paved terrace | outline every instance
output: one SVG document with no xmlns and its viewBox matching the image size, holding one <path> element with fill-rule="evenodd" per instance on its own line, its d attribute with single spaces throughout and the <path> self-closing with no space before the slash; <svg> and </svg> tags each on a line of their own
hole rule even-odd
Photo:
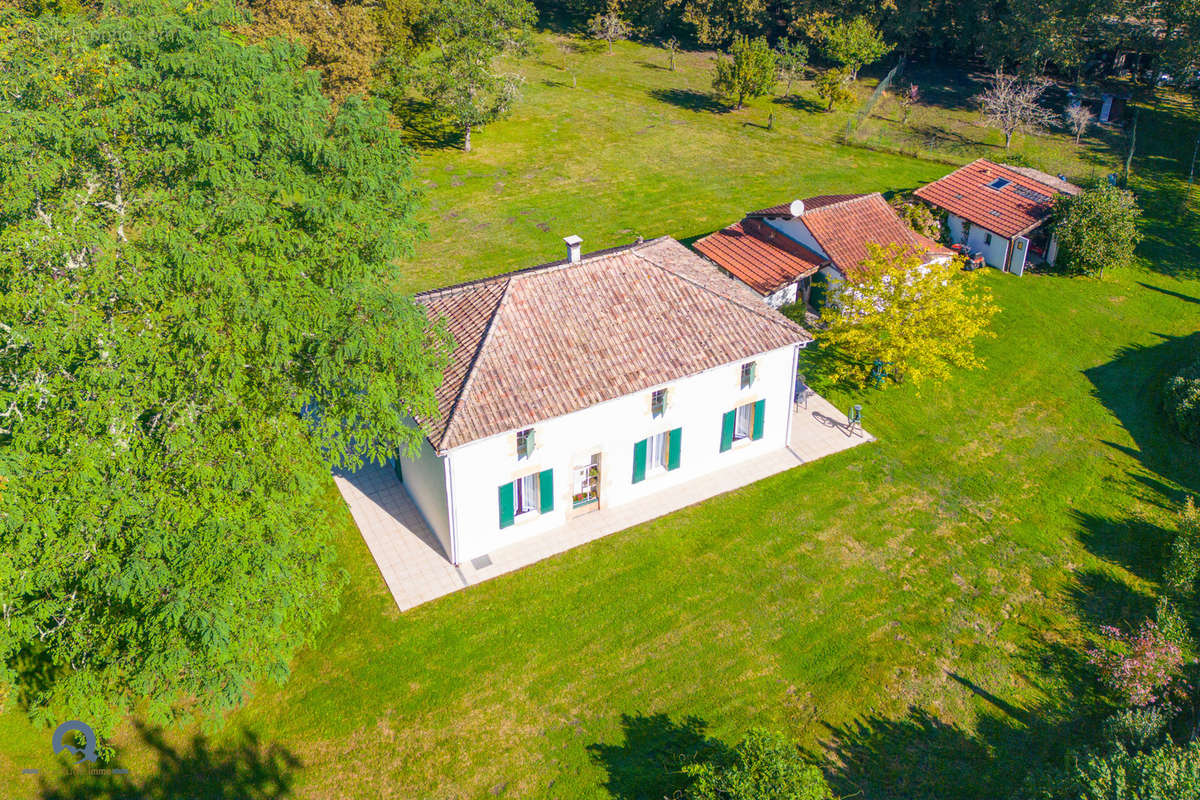
<svg viewBox="0 0 1200 800">
<path fill-rule="evenodd" d="M 390 467 L 371 466 L 352 474 L 338 474 L 333 476 L 397 604 L 402 611 L 535 562 L 593 540 L 664 515 L 714 496 L 751 484 L 769 476 L 875 439 L 864 431 L 848 432 L 846 416 L 817 394 L 810 394 L 806 408 L 802 403 L 794 410 L 789 448 L 715 472 L 667 493 L 580 516 L 557 530 L 523 540 L 456 567 L 447 558 L 437 540 Z"/>
</svg>

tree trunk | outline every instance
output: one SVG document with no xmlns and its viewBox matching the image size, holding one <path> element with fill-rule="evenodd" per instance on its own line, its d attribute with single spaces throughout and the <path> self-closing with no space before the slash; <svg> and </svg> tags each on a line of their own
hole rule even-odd
<svg viewBox="0 0 1200 800">
<path fill-rule="evenodd" d="M 1077 147 L 1080 143 L 1081 136 L 1082 134 L 1082 130 L 1077 130 L 1075 137 L 1075 144 Z"/>
<path fill-rule="evenodd" d="M 464 136 L 464 151 L 469 152 L 471 151 L 471 125 L 467 124 L 465 127 Z"/>
<path fill-rule="evenodd" d="M 1013 131 L 1005 130 L 1005 150 L 1007 151 L 1010 147 L 1013 135 Z"/>
<path fill-rule="evenodd" d="M 607 40 L 608 49 L 608 53 L 611 55 L 613 52 L 613 41 L 614 40 L 611 39 Z"/>
</svg>

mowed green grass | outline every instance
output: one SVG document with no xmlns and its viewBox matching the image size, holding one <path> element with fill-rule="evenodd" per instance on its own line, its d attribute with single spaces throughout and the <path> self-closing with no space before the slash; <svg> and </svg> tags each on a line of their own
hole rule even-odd
<svg viewBox="0 0 1200 800">
<path fill-rule="evenodd" d="M 1089 732 L 1094 698 L 1078 653 L 1086 630 L 1099 622 L 1136 620 L 1149 608 L 1169 516 L 1187 492 L 1200 492 L 1197 450 L 1178 443 L 1159 418 L 1155 395 L 1163 374 L 1196 350 L 1200 303 L 1199 225 L 1195 211 L 1180 213 L 1187 138 L 1200 122 L 1180 107 L 1143 111 L 1156 131 L 1135 166 L 1136 186 L 1149 213 L 1143 265 L 1096 280 L 981 274 L 1003 309 L 981 351 L 988 367 L 941 386 L 827 394 L 839 406 L 862 402 L 866 425 L 880 441 L 785 473 L 405 613 L 398 614 L 362 541 L 331 487 L 329 513 L 351 581 L 340 612 L 282 689 L 264 686 L 195 759 L 189 732 L 168 734 L 167 772 L 200 771 L 191 787 L 197 796 L 246 796 L 278 771 L 300 797 L 463 797 L 660 798 L 678 787 L 677 756 L 703 746 L 732 741 L 753 724 L 783 730 L 826 760 L 839 792 L 871 798 L 973 798 L 1006 794 L 1024 771 Z M 406 290 L 426 288 L 560 257 L 562 234 L 581 233 L 588 250 L 666 233 L 684 239 L 708 232 L 752 209 L 810 193 L 908 189 L 949 171 L 941 164 L 829 144 L 839 120 L 762 101 L 735 115 L 683 109 L 657 90 L 707 87 L 706 55 L 688 54 L 671 74 L 660 51 L 623 43 L 616 54 L 582 56 L 577 88 L 552 64 L 527 61 L 528 97 L 511 118 L 476 135 L 474 154 L 435 149 L 422 154 L 430 238 L 397 279 Z M 0 717 L 1 768 L 46 764 L 47 737 L 12 711 Z M 117 736 L 117 762 L 153 776 L 164 753 L 130 726 Z M 1079 175 L 1088 162 L 1060 139 L 1035 142 L 1043 168 Z M 248 756 L 269 746 L 288 752 L 268 769 Z M 747 127 L 775 109 L 775 130 Z M 948 107 L 945 118 L 968 125 L 965 111 Z M 248 733 L 258 738 L 245 749 L 228 751 Z M 16 788 L 35 795 L 33 778 Z"/>
</svg>

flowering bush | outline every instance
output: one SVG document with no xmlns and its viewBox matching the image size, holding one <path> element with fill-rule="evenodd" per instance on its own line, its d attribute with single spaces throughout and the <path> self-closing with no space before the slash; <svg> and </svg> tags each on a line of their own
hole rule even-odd
<svg viewBox="0 0 1200 800">
<path fill-rule="evenodd" d="M 1102 626 L 1100 630 L 1106 641 L 1103 647 L 1088 649 L 1088 659 L 1099 671 L 1103 684 L 1120 696 L 1123 702 L 1130 706 L 1145 707 L 1170 697 L 1176 681 L 1180 676 L 1184 660 L 1183 653 L 1178 645 L 1168 640 L 1155 622 L 1146 619 L 1136 631 L 1128 634 L 1112 626 Z"/>
</svg>

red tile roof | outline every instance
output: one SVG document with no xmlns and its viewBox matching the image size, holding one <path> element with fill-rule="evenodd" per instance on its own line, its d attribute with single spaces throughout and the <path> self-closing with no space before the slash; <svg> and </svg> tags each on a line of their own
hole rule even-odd
<svg viewBox="0 0 1200 800">
<path fill-rule="evenodd" d="M 452 362 L 437 393 L 439 416 L 418 420 L 435 448 L 442 451 L 485 437 L 515 429 L 764 352 L 812 340 L 804 330 L 769 307 L 748 287 L 720 273 L 714 266 L 669 237 L 584 256 L 578 263 L 558 262 L 417 295 L 431 317 L 444 319 L 455 340 Z"/>
<path fill-rule="evenodd" d="M 1003 237 L 1008 238 L 1024 234 L 1040 225 L 1048 218 L 1053 197 L 1058 193 L 1075 194 L 1083 190 L 1076 186 L 1033 170 L 1010 167 L 983 159 L 979 159 L 916 191 L 917 197 Z M 1008 184 L 998 190 L 987 185 L 998 179 L 1008 180 Z"/>
<path fill-rule="evenodd" d="M 827 260 L 808 248 L 779 232 L 757 219 L 748 217 L 742 221 L 716 232 L 694 243 L 695 249 L 761 294 L 768 295 L 790 282 L 815 273 Z"/>
<path fill-rule="evenodd" d="M 799 219 L 808 229 L 817 243 L 843 275 L 852 277 L 868 254 L 868 243 L 884 246 L 895 244 L 905 245 L 920 253 L 935 256 L 952 256 L 953 252 L 938 243 L 912 230 L 879 193 L 853 196 L 848 199 L 810 209 L 807 200 L 805 213 Z"/>
</svg>

